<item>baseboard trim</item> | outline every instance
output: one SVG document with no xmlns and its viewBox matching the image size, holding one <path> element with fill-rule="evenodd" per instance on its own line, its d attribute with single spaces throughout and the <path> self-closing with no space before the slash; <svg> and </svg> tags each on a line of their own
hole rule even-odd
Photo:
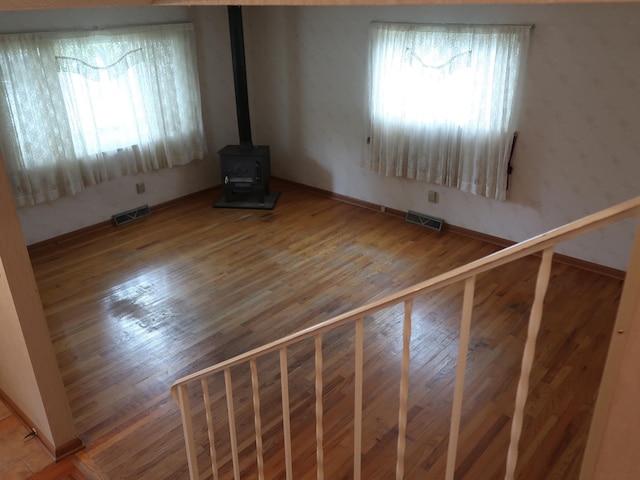
<svg viewBox="0 0 640 480">
<path fill-rule="evenodd" d="M 349 204 L 357 206 L 373 211 L 403 218 L 405 217 L 406 213 L 400 210 L 392 209 L 379 204 L 376 204 L 355 198 L 300 183 L 278 177 L 272 177 L 272 179 L 282 183 L 292 185 L 313 192 L 322 196 L 334 199 Z"/>
<path fill-rule="evenodd" d="M 626 271 L 616 269 L 562 254 L 554 253 L 553 260 L 558 263 L 576 267 L 586 271 L 589 271 L 620 280 L 624 280 L 626 276 Z M 480 240 L 504 248 L 509 247 L 516 244 L 516 242 L 457 226 L 445 224 L 445 230 L 459 235 Z M 540 253 L 535 256 L 541 256 Z"/>
<path fill-rule="evenodd" d="M 77 437 L 72 440 L 60 446 L 55 449 L 55 461 L 57 462 L 76 453 L 77 453 L 85 448 L 85 445 L 79 437 Z"/>
<path fill-rule="evenodd" d="M 279 177 L 271 176 L 271 180 L 298 187 L 335 200 L 384 214 L 404 218 L 407 212 L 351 197 Z M 70 241 L 86 235 L 93 234 L 102 229 L 111 228 L 118 228 L 109 220 L 27 246 L 29 253 Z M 624 280 L 626 275 L 625 271 L 612 268 L 566 255 L 555 253 L 554 261 L 620 280 Z M 444 231 L 483 241 L 504 248 L 511 246 L 517 243 L 513 241 L 468 229 L 451 224 L 445 223 Z M 152 212 L 161 211 L 190 198 L 202 195 L 213 195 L 218 191 L 222 191 L 222 185 L 218 185 L 152 206 Z"/>
<path fill-rule="evenodd" d="M 35 243 L 27 246 L 29 255 L 42 249 L 46 249 L 68 242 L 72 241 L 87 235 L 91 235 L 105 229 L 116 228 L 120 228 L 113 224 L 112 220 L 107 220 L 89 226 Z M 213 196 L 215 192 L 222 189 L 222 185 L 218 185 L 167 201 L 150 207 L 152 213 L 168 209 L 181 202 L 197 196 L 210 194 Z"/>
<path fill-rule="evenodd" d="M 47 438 L 37 435 L 35 437 L 49 453 L 55 462 L 57 462 L 85 448 L 85 446 L 80 438 L 76 437 L 60 446 L 56 448 Z M 35 424 L 23 410 L 0 388 L 0 398 L 11 412 L 19 419 L 28 430 L 35 429 Z"/>
<path fill-rule="evenodd" d="M 383 212 L 383 206 L 336 193 L 282 178 L 277 178 L 278 181 L 290 184 L 339 201 L 371 210 L 390 215 L 403 218 L 406 216 L 406 212 L 385 207 Z M 625 271 L 612 268 L 566 255 L 556 253 L 553 260 L 558 263 L 576 267 L 586 271 L 589 271 L 620 280 L 624 280 L 626 275 Z M 479 240 L 504 248 L 517 244 L 517 242 L 465 228 L 445 223 L 444 231 Z"/>
<path fill-rule="evenodd" d="M 76 230 L 29 245 L 27 245 L 27 249 L 30 255 L 31 254 L 40 250 L 48 248 L 65 243 L 84 236 L 95 233 L 108 228 L 115 227 L 111 221 L 107 220 Z"/>
<path fill-rule="evenodd" d="M 79 437 L 77 437 L 56 448 L 49 440 L 38 435 L 36 437 L 53 458 L 56 463 L 84 449 L 85 445 Z M 30 428 L 27 424 L 27 428 Z"/>
</svg>

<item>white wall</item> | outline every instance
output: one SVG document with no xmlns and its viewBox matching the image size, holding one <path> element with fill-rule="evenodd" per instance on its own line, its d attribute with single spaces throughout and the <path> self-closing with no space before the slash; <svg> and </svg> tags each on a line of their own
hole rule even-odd
<svg viewBox="0 0 640 480">
<path fill-rule="evenodd" d="M 20 322 L 12 296 L 4 266 L 0 256 L 0 326 L 2 330 L 0 337 L 0 386 L 5 394 L 25 412 L 38 426 L 47 439 L 52 439 L 52 433 L 49 427 L 43 402 L 40 394 L 27 347 L 20 326 Z"/>
<path fill-rule="evenodd" d="M 405 211 L 410 209 L 444 218 L 451 224 L 518 241 L 640 194 L 640 63 L 636 59 L 640 46 L 640 5 L 555 5 L 551 6 L 433 6 L 411 7 L 252 7 L 245 10 L 245 27 L 254 141 L 272 145 L 272 174 L 314 186 Z M 452 189 L 419 182 L 377 176 L 361 166 L 362 147 L 366 132 L 364 120 L 368 23 L 374 20 L 433 22 L 534 24 L 526 89 L 508 201 L 500 202 L 477 197 Z M 565 245 L 560 252 L 616 268 L 626 269 L 634 226 L 627 222 Z M 427 190 L 439 191 L 440 202 L 434 205 L 427 202 Z"/>
<path fill-rule="evenodd" d="M 37 11 L 2 12 L 0 16 L 0 33 L 89 28 L 192 21 L 196 28 L 197 43 L 203 102 L 203 120 L 207 134 L 208 154 L 205 160 L 193 162 L 184 166 L 120 178 L 88 188 L 78 195 L 18 210 L 20 221 L 27 244 L 34 243 L 110 219 L 113 214 L 146 204 L 154 205 L 210 187 L 219 183 L 216 151 L 227 143 L 236 141 L 231 64 L 225 7 L 214 7 L 207 9 L 206 16 L 199 15 L 196 9 L 177 7 L 143 7 L 139 8 L 113 8 Z M 136 194 L 135 184 L 140 181 L 145 182 L 146 190 L 145 194 Z M 233 115 L 230 122 L 228 118 L 229 110 Z"/>
<path fill-rule="evenodd" d="M 632 54 L 640 48 L 640 5 L 524 6 L 329 7 L 252 7 L 244 9 L 249 84 L 254 142 L 272 145 L 272 174 L 400 210 L 414 210 L 444 218 L 448 223 L 513 240 L 522 240 L 640 193 L 640 137 L 634 133 L 639 129 L 640 65 Z M 535 23 L 523 108 L 508 201 L 497 202 L 426 183 L 377 176 L 361 166 L 365 125 L 365 97 L 368 23 L 373 20 L 440 22 Z M 4 12 L 0 17 L 0 32 L 154 23 L 192 20 L 196 26 L 205 125 L 209 149 L 208 159 L 187 166 L 123 178 L 92 187 L 77 196 L 18 210 L 27 243 L 30 244 L 109 219 L 112 214 L 144 204 L 154 205 L 220 183 L 216 151 L 224 145 L 237 142 L 237 134 L 226 15 L 226 7 L 155 7 L 64 10 L 41 12 Z M 629 222 L 567 244 L 560 252 L 616 268 L 626 269 L 633 228 Z M 426 191 L 437 190 L 441 203 L 429 204 Z M 147 193 L 135 194 L 135 182 L 145 181 Z"/>
<path fill-rule="evenodd" d="M 62 450 L 77 438 L 75 428 L 37 289 L 29 258 L 21 232 L 13 198 L 5 170 L 0 163 L 0 223 L 2 230 L 0 237 L 0 388 L 34 424 L 39 436 L 51 447 Z"/>
</svg>

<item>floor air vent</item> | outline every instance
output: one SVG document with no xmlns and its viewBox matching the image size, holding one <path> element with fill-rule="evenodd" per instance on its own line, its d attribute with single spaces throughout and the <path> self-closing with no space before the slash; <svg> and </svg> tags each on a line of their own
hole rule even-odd
<svg viewBox="0 0 640 480">
<path fill-rule="evenodd" d="M 442 231 L 444 223 L 444 220 L 419 213 L 411 211 L 408 211 L 405 220 L 410 223 L 413 223 L 418 225 L 427 227 L 433 229 L 437 231 Z"/>
<path fill-rule="evenodd" d="M 150 209 L 148 205 L 145 205 L 131 210 L 120 213 L 112 216 L 113 221 L 115 225 L 121 225 L 140 218 L 145 217 L 150 215 Z"/>
</svg>

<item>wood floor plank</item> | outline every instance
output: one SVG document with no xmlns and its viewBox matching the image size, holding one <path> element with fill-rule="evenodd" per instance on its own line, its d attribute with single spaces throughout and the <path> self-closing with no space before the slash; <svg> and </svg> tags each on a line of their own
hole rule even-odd
<svg viewBox="0 0 640 480">
<path fill-rule="evenodd" d="M 63 460 L 46 468 L 34 475 L 29 477 L 32 480 L 98 480 L 101 478 L 94 472 L 92 473 L 86 469 L 84 465 L 74 457 L 71 457 Z"/>
<path fill-rule="evenodd" d="M 77 429 L 88 448 L 75 459 L 103 479 L 188 479 L 179 412 L 169 395 L 170 384 L 180 377 L 496 251 L 495 246 L 450 233 L 435 232 L 374 211 L 336 201 L 291 184 L 274 184 L 282 193 L 273 211 L 214 209 L 209 194 L 196 195 L 128 225 L 103 229 L 32 251 L 32 263 Z M 538 345 L 522 439 L 518 479 L 576 478 L 621 288 L 621 281 L 554 263 Z M 528 257 L 477 278 L 456 478 L 483 480 L 503 476 L 516 384 L 539 258 Z M 455 285 L 416 299 L 413 318 L 406 478 L 437 479 L 444 473 L 463 286 Z M 396 307 L 366 319 L 364 359 L 363 479 L 393 479 L 397 430 L 402 311 Z M 353 330 L 347 327 L 324 338 L 324 423 L 326 479 L 350 478 L 352 470 Z M 289 351 L 293 469 L 295 479 L 315 478 L 315 451 L 313 341 Z M 267 479 L 284 478 L 277 355 L 258 361 Z M 250 381 L 233 372 L 242 479 L 256 477 L 252 413 Z M 227 430 L 215 431 L 222 478 L 232 478 Z M 222 384 L 211 381 L 210 392 L 215 417 L 226 416 Z M 205 439 L 202 402 L 192 394 L 199 434 Z M 197 455 L 204 473 L 209 451 L 202 442 Z"/>
<path fill-rule="evenodd" d="M 44 469 L 53 462 L 52 457 L 42 444 L 34 437 L 26 435 L 30 432 L 19 417 L 15 414 L 0 399 L 0 479 L 18 480 L 31 478 L 33 474 Z"/>
</svg>

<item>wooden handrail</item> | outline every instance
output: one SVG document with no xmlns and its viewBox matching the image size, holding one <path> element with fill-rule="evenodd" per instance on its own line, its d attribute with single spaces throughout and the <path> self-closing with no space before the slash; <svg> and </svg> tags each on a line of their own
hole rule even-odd
<svg viewBox="0 0 640 480">
<path fill-rule="evenodd" d="M 362 413 L 363 335 L 366 316 L 404 302 L 403 349 L 399 399 L 396 478 L 400 480 L 404 477 L 405 443 L 407 416 L 408 375 L 410 362 L 411 311 L 414 297 L 446 286 L 464 281 L 465 285 L 455 383 L 445 477 L 450 480 L 454 477 L 462 408 L 466 359 L 474 299 L 474 286 L 478 275 L 532 254 L 543 252 L 529 322 L 511 429 L 511 436 L 508 450 L 505 480 L 511 480 L 514 476 L 518 454 L 518 446 L 528 394 L 529 377 L 533 365 L 535 345 L 542 316 L 545 293 L 549 280 L 554 249 L 557 244 L 632 216 L 640 216 L 640 196 L 485 257 L 348 312 L 182 378 L 170 388 L 181 409 L 191 479 L 199 479 L 189 401 L 188 385 L 200 380 L 207 420 L 213 476 L 217 477 L 217 466 L 207 381 L 213 375 L 224 373 L 232 462 L 234 478 L 239 479 L 238 442 L 235 429 L 235 413 L 231 380 L 231 368 L 249 362 L 251 369 L 252 394 L 254 406 L 258 478 L 264 478 L 264 468 L 260 412 L 260 398 L 256 362 L 257 358 L 275 351 L 279 351 L 282 410 L 282 426 L 287 480 L 293 479 L 287 350 L 289 346 L 313 337 L 315 344 L 316 459 L 318 480 L 324 478 L 323 456 L 322 353 L 322 337 L 325 332 L 348 323 L 354 323 L 356 328 L 354 350 L 355 355 L 354 408 L 353 429 L 354 441 L 353 480 L 360 480 L 362 473 Z M 634 245 L 634 252 L 640 248 L 638 236 Z M 631 279 L 635 272 L 631 268 Z"/>
<path fill-rule="evenodd" d="M 640 196 L 626 201 L 514 245 L 472 262 L 360 307 L 252 350 L 235 357 L 181 378 L 174 383 L 171 388 L 172 395 L 178 402 L 178 387 L 209 376 L 283 348 L 294 343 L 311 337 L 393 305 L 412 299 L 417 296 L 472 277 L 518 259 L 537 253 L 555 245 L 630 217 L 640 215 Z"/>
</svg>

